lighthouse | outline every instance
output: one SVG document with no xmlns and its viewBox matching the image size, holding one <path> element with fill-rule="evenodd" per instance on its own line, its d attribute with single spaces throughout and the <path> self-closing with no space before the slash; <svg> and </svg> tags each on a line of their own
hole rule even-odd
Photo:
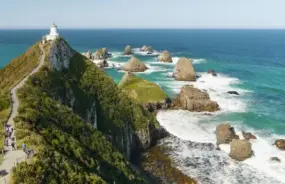
<svg viewBox="0 0 285 184">
<path fill-rule="evenodd" d="M 59 36 L 58 30 L 56 24 L 55 26 L 54 22 L 50 28 L 50 33 L 44 37 L 44 40 L 47 41 L 52 41 L 58 38 Z"/>
</svg>

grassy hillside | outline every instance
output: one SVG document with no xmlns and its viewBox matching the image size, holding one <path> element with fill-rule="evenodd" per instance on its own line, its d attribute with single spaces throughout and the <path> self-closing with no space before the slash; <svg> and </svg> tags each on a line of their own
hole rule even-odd
<svg viewBox="0 0 285 184">
<path fill-rule="evenodd" d="M 153 102 L 164 102 L 167 96 L 165 92 L 156 84 L 145 80 L 133 74 L 130 74 L 126 73 L 122 79 L 119 84 L 119 87 L 124 90 L 128 93 L 130 97 L 136 100 L 140 103 L 143 104 Z"/>
<path fill-rule="evenodd" d="M 109 76 L 80 54 L 76 53 L 67 61 L 67 51 L 62 48 L 69 49 L 67 43 L 63 40 L 59 40 L 52 45 L 46 45 L 45 50 L 49 50 L 45 65 L 41 68 L 39 72 L 29 78 L 23 88 L 19 89 L 18 94 L 20 101 L 19 114 L 16 119 L 16 127 L 17 147 L 24 142 L 30 148 L 35 149 L 35 156 L 27 163 L 20 163 L 13 172 L 13 183 L 114 183 L 146 183 L 127 161 L 133 149 L 139 149 L 150 144 L 150 127 L 156 123 L 154 116 L 145 111 L 141 106 L 131 101 L 126 94 L 121 91 Z M 56 62 L 64 62 L 67 67 L 59 71 L 54 68 Z M 49 62 L 50 53 L 56 53 L 56 61 Z M 53 48 L 60 48 L 60 52 L 53 52 Z"/>
<path fill-rule="evenodd" d="M 33 76 L 23 88 L 18 92 L 21 102 L 19 114 L 16 125 L 17 130 L 16 134 L 18 147 L 23 141 L 27 144 L 29 148 L 33 148 L 36 154 L 28 164 L 24 163 L 19 164 L 14 172 L 13 179 L 16 183 L 86 183 L 111 183 L 116 180 L 119 183 L 144 183 L 126 160 L 122 154 L 112 147 L 111 143 L 106 140 L 102 133 L 94 128 L 88 123 L 84 121 L 77 115 L 73 113 L 71 109 L 50 97 L 48 93 L 42 91 L 40 87 L 45 81 L 42 77 L 47 68 L 43 68 L 41 72 Z"/>
<path fill-rule="evenodd" d="M 36 67 L 39 61 L 40 53 L 40 48 L 38 47 L 38 43 L 36 43 L 36 44 L 29 48 L 25 53 L 18 57 L 12 60 L 7 66 L 0 70 L 0 124 L 0 130 L 1 134 L 0 141 L 0 148 L 4 147 L 3 146 L 3 125 L 7 120 L 9 113 L 10 115 L 10 111 L 9 106 L 10 108 L 9 93 L 10 89 L 22 79 Z"/>
</svg>

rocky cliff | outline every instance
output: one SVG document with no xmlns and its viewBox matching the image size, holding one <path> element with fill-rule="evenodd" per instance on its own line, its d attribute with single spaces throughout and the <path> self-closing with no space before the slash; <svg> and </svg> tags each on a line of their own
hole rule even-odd
<svg viewBox="0 0 285 184">
<path fill-rule="evenodd" d="M 21 163 L 13 173 L 14 181 L 30 183 L 60 183 L 64 182 L 75 183 L 114 183 L 144 183 L 144 181 L 129 163 L 132 153 L 148 148 L 153 141 L 153 135 L 155 131 L 156 119 L 140 105 L 134 102 L 124 93 L 119 89 L 112 79 L 85 57 L 75 51 L 62 38 L 44 46 L 48 53 L 44 65 L 39 72 L 30 77 L 26 84 L 18 93 L 20 104 L 19 116 L 17 118 L 17 143 L 19 147 L 24 142 L 29 148 L 33 148 L 36 154 L 30 164 Z"/>
</svg>

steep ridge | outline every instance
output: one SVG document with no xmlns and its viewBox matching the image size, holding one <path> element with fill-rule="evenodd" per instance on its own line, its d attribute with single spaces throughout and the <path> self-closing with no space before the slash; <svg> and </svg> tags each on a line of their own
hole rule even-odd
<svg viewBox="0 0 285 184">
<path fill-rule="evenodd" d="M 39 44 L 39 46 L 42 52 L 42 55 L 39 62 L 38 66 L 32 70 L 29 74 L 14 87 L 12 88 L 10 92 L 11 103 L 11 112 L 7 122 L 7 125 L 12 126 L 14 130 L 15 130 L 14 118 L 18 115 L 19 101 L 17 95 L 17 90 L 23 86 L 30 76 L 39 71 L 39 69 L 43 66 L 45 59 L 45 54 L 43 48 L 41 44 Z M 0 166 L 0 171 L 7 173 L 9 173 L 8 174 L 3 181 L 1 178 L 0 183 L 5 181 L 9 183 L 9 176 L 10 170 L 16 165 L 14 164 L 18 162 L 18 159 L 25 157 L 26 154 L 21 150 L 18 150 L 12 151 L 11 143 L 10 145 L 4 147 L 5 154 L 3 163 Z M 16 138 L 15 133 L 16 131 L 13 131 L 11 137 L 14 137 L 16 143 Z"/>
<path fill-rule="evenodd" d="M 116 85 L 113 80 L 86 58 L 72 49 L 65 40 L 59 39 L 44 46 L 47 56 L 44 65 L 39 72 L 30 77 L 25 84 L 18 92 L 20 103 L 18 115 L 15 119 L 17 140 L 18 145 L 24 142 L 27 146 L 35 151 L 33 158 L 27 162 L 20 163 L 13 171 L 12 180 L 16 183 L 111 183 L 146 183 L 128 161 L 131 157 L 132 153 L 139 150 L 148 148 L 152 141 L 152 133 L 156 124 L 154 116 L 145 111 L 141 106 L 131 101 Z"/>
</svg>

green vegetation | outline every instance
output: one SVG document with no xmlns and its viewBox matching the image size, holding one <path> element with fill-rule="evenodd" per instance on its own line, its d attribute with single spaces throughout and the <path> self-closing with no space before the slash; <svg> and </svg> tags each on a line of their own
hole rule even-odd
<svg viewBox="0 0 285 184">
<path fill-rule="evenodd" d="M 38 46 L 38 42 L 31 47 L 23 54 L 17 58 L 13 59 L 6 67 L 0 70 L 0 125 L 0 149 L 3 148 L 4 138 L 3 130 L 3 126 L 6 122 L 10 113 L 10 107 L 9 92 L 12 87 L 20 81 L 36 67 L 38 63 L 40 55 L 40 49 Z"/>
<path fill-rule="evenodd" d="M 37 183 L 41 180 L 41 183 L 110 183 L 114 181 L 121 183 L 143 183 L 131 166 L 119 152 L 115 149 L 111 145 L 100 132 L 84 121 L 77 115 L 73 113 L 71 109 L 55 100 L 46 93 L 41 91 L 39 87 L 44 82 L 41 77 L 42 72 L 30 78 L 25 86 L 19 90 L 18 95 L 21 101 L 19 115 L 16 120 L 17 136 L 17 144 L 24 142 L 31 148 L 35 150 L 35 155 L 29 164 L 25 163 L 19 164 L 13 174 L 13 179 L 15 183 Z"/>
<path fill-rule="evenodd" d="M 18 92 L 18 96 L 20 101 L 19 114 L 15 119 L 16 127 L 17 147 L 24 143 L 36 153 L 31 160 L 19 164 L 13 172 L 12 177 L 14 183 L 114 183 L 146 183 L 127 161 L 131 150 L 140 148 L 135 137 L 135 132 L 139 131 L 150 132 L 146 130 L 153 124 L 157 123 L 154 116 L 145 111 L 142 106 L 132 102 L 125 93 L 121 91 L 109 76 L 80 54 L 76 53 L 70 61 L 69 69 L 61 71 L 54 71 L 48 61 L 40 70 L 39 72 L 30 77 L 26 83 Z M 49 50 L 46 46 L 44 50 Z M 147 137 L 151 136 L 146 134 Z"/>
<path fill-rule="evenodd" d="M 167 183 L 188 184 L 196 184 L 195 180 L 185 175 L 179 170 L 173 166 L 170 159 L 167 154 L 167 151 L 169 151 L 169 147 L 160 146 L 156 146 L 148 151 L 144 156 L 142 159 L 142 164 L 141 166 L 143 170 L 147 173 L 148 173 L 154 177 L 155 182 L 158 182 L 162 180 L 166 181 L 163 183 Z"/>
<path fill-rule="evenodd" d="M 167 96 L 165 92 L 156 84 L 145 80 L 134 75 L 135 74 L 130 74 L 126 73 L 122 79 L 119 84 L 119 87 L 124 90 L 128 93 L 130 97 L 136 100 L 141 104 L 144 104 L 152 102 L 164 102 Z"/>
</svg>

